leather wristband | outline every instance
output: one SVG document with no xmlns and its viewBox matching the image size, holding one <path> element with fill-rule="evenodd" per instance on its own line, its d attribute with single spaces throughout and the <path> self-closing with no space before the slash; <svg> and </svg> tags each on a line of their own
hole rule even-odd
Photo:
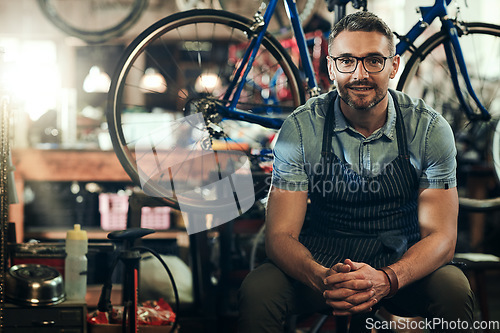
<svg viewBox="0 0 500 333">
<path fill-rule="evenodd" d="M 397 277 L 394 271 L 388 266 L 378 269 L 383 272 L 384 272 L 388 279 L 389 280 L 390 288 L 389 294 L 385 298 L 390 298 L 394 296 L 397 292 L 399 288 L 398 278 Z"/>
</svg>

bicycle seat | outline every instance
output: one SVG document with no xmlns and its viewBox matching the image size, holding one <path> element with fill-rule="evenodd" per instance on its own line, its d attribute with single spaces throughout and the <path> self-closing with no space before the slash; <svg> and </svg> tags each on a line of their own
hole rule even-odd
<svg viewBox="0 0 500 333">
<path fill-rule="evenodd" d="M 125 240 L 133 242 L 133 241 L 146 235 L 151 234 L 155 232 L 155 230 L 146 228 L 131 228 L 129 229 L 123 230 L 119 230 L 111 232 L 107 235 L 108 239 L 115 240 Z"/>
</svg>

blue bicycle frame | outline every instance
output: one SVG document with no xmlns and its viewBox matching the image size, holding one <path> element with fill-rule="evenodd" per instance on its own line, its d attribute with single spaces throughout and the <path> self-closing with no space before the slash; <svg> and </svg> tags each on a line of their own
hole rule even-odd
<svg viewBox="0 0 500 333">
<path fill-rule="evenodd" d="M 435 0 L 434 6 L 419 7 L 422 17 L 420 21 L 414 25 L 406 35 L 401 37 L 401 41 L 396 46 L 396 53 L 402 55 L 405 51 L 409 50 L 413 43 L 427 27 L 431 23 L 439 16 L 442 24 L 442 29 L 450 39 L 443 44 L 445 51 L 447 63 L 450 70 L 452 80 L 455 92 L 468 118 L 472 120 L 477 119 L 488 120 L 492 117 L 483 105 L 482 105 L 472 87 L 461 48 L 459 43 L 457 30 L 453 23 L 448 16 L 447 7 L 453 0 Z M 455 63 L 455 57 L 465 82 L 467 90 L 477 105 L 481 113 L 480 115 L 474 113 L 466 101 L 461 91 L 458 80 L 458 74 Z"/>
<path fill-rule="evenodd" d="M 262 18 L 262 21 L 257 25 L 249 47 L 243 56 L 240 66 L 237 70 L 234 77 L 225 94 L 224 100 L 228 100 L 233 95 L 232 101 L 229 106 L 221 106 L 224 110 L 226 114 L 230 114 L 231 118 L 244 120 L 248 122 L 257 123 L 266 127 L 278 129 L 281 127 L 283 120 L 278 118 L 271 119 L 254 114 L 238 110 L 236 106 L 246 81 L 247 76 L 251 69 L 251 65 L 256 57 L 270 21 L 275 10 L 279 0 L 270 0 Z M 294 0 L 285 0 L 293 30 L 297 43 L 306 78 L 310 96 L 319 95 L 319 89 L 313 68 L 311 59 L 308 52 L 307 43 L 304 32 L 301 25 L 297 8 Z"/>
<path fill-rule="evenodd" d="M 447 63 L 450 71 L 455 92 L 469 119 L 489 120 L 492 116 L 481 103 L 472 87 L 461 48 L 459 43 L 457 30 L 453 22 L 448 16 L 447 7 L 453 0 L 436 0 L 433 6 L 419 7 L 422 17 L 419 22 L 415 24 L 405 36 L 401 36 L 396 48 L 398 56 L 411 49 L 414 42 L 419 37 L 429 24 L 439 17 L 442 23 L 442 28 L 449 38 L 444 44 Z M 245 52 L 240 65 L 223 99 L 228 100 L 233 95 L 232 102 L 227 106 L 219 106 L 233 119 L 240 119 L 248 122 L 255 123 L 271 128 L 280 129 L 283 120 L 278 118 L 269 118 L 238 110 L 236 106 L 252 64 L 256 57 L 270 21 L 279 0 L 270 0 L 261 21 L 257 21 L 256 28 L 249 47 Z M 319 89 L 308 50 L 307 43 L 300 21 L 296 5 L 294 0 L 285 0 L 299 51 L 305 75 L 310 96 L 319 94 Z M 462 74 L 468 92 L 475 102 L 480 110 L 481 114 L 476 114 L 466 102 L 459 85 L 458 78 L 458 73 L 455 63 L 455 58 Z M 339 6 L 344 6 L 353 0 L 339 0 Z"/>
</svg>

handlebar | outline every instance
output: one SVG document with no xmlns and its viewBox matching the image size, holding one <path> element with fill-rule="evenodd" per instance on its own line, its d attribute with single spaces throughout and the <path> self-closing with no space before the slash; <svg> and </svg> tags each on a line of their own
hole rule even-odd
<svg viewBox="0 0 500 333">
<path fill-rule="evenodd" d="M 469 211 L 478 212 L 484 212 L 489 211 L 500 210 L 500 198 L 484 199 L 459 198 L 459 204 L 461 208 Z"/>
</svg>

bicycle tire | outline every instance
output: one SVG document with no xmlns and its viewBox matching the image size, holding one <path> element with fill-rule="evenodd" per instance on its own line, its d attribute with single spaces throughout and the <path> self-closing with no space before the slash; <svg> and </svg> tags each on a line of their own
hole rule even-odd
<svg viewBox="0 0 500 333">
<path fill-rule="evenodd" d="M 158 126 L 176 125 L 180 117 L 188 115 L 201 104 L 200 100 L 216 103 L 221 101 L 222 89 L 212 88 L 196 91 L 196 83 L 202 76 L 203 71 L 216 73 L 221 83 L 225 84 L 234 71 L 238 58 L 230 55 L 230 50 L 246 50 L 249 42 L 247 35 L 251 34 L 252 21 L 233 13 L 209 9 L 198 9 L 173 14 L 155 23 L 138 36 L 126 49 L 115 71 L 108 96 L 107 120 L 110 134 L 115 152 L 123 167 L 134 183 L 163 198 L 167 205 L 178 209 L 180 198 L 185 208 L 201 213 L 214 209 L 213 204 L 182 197 L 177 193 L 167 195 L 155 184 L 147 184 L 141 177 L 136 160 L 138 143 L 142 138 L 137 133 L 144 137 L 156 135 Z M 271 34 L 267 33 L 262 42 L 261 48 L 248 77 L 237 107 L 243 110 L 264 108 L 268 117 L 284 117 L 305 101 L 304 87 L 298 70 L 285 50 Z M 209 137 L 213 148 L 219 152 L 242 147 L 254 167 L 269 154 L 262 152 L 262 148 L 269 148 L 268 138 L 276 132 L 247 122 L 222 118 L 215 114 L 204 114 L 204 122 L 217 127 L 223 132 Z M 144 90 L 139 87 L 139 78 L 149 65 L 157 66 L 166 81 L 167 90 L 164 94 Z M 259 172 L 259 179 L 253 174 L 255 197 L 261 197 L 269 187 L 269 174 Z M 269 81 L 269 74 L 284 72 L 273 85 L 261 90 L 259 85 Z M 266 104 L 264 89 L 269 89 L 265 94 L 279 95 L 275 104 Z M 170 110 L 157 115 L 151 112 L 153 108 L 168 105 Z M 145 120 L 153 116 L 159 117 L 153 127 Z M 249 131 L 256 131 L 257 141 Z M 169 140 L 176 140 L 175 145 L 179 143 L 173 134 Z M 227 206 L 221 205 L 219 210 L 226 210 Z M 135 124 L 127 123 L 135 117 Z M 257 151 L 253 155 L 248 151 Z M 222 101 L 226 104 L 231 101 Z"/>
<path fill-rule="evenodd" d="M 491 152 L 491 137 L 496 134 L 498 139 L 499 134 L 494 131 L 494 121 L 484 122 L 470 122 L 466 117 L 455 94 L 448 67 L 445 60 L 443 43 L 447 42 L 448 38 L 446 32 L 440 31 L 431 36 L 417 48 L 408 61 L 398 82 L 397 89 L 408 93 L 414 97 L 420 97 L 446 118 L 454 131 L 457 148 L 458 175 L 467 176 L 472 170 L 491 171 L 496 173 L 496 180 L 500 175 L 500 157 L 498 152 Z M 468 73 L 475 91 L 483 104 L 489 111 L 494 119 L 500 117 L 500 101 L 499 86 L 497 82 L 500 71 L 500 26 L 492 24 L 475 22 L 468 23 L 456 22 L 459 39 L 467 64 Z M 499 201 L 489 200 L 488 205 L 480 205 L 481 199 L 467 198 L 465 191 L 459 191 L 462 206 L 479 210 L 481 206 L 488 210 Z M 459 76 L 462 92 L 472 109 L 479 113 L 478 108 L 466 91 L 460 71 Z"/>
<path fill-rule="evenodd" d="M 500 120 L 498 120 L 496 125 L 492 140 L 492 153 L 495 170 L 498 182 L 500 182 Z"/>
<path fill-rule="evenodd" d="M 63 6 L 69 6 L 70 10 L 78 10 L 77 16 L 80 20 L 76 20 L 75 17 L 67 17 L 67 14 L 59 13 L 60 7 L 53 2 L 58 0 L 38 0 L 39 7 L 43 13 L 55 26 L 68 35 L 76 37 L 88 43 L 102 43 L 119 36 L 123 34 L 132 26 L 137 22 L 148 5 L 148 0 L 132 0 L 132 4 L 120 18 L 117 22 L 110 23 L 111 25 L 104 27 L 97 27 L 93 24 L 88 24 L 88 21 L 96 18 L 96 14 L 82 13 L 81 7 L 70 3 L 66 0 L 62 0 Z M 82 0 L 87 4 L 92 7 L 96 1 Z M 76 23 L 81 21 L 81 19 L 85 20 L 80 28 Z M 101 19 L 107 24 L 113 21 L 109 19 Z M 121 2 L 118 7 L 123 8 Z"/>
</svg>

